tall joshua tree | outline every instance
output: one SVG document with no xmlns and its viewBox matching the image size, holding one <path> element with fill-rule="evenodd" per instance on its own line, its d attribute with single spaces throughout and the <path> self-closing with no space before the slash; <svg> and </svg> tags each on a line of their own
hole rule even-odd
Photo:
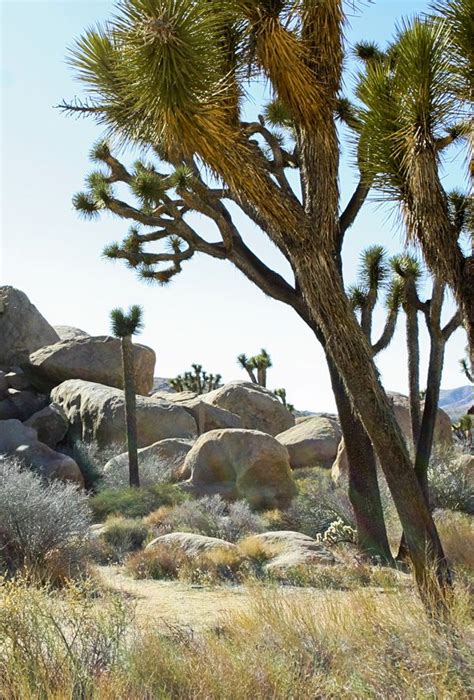
<svg viewBox="0 0 474 700">
<path fill-rule="evenodd" d="M 129 307 L 128 314 L 119 308 L 113 309 L 111 315 L 112 332 L 114 336 L 121 339 L 123 378 L 125 401 L 125 413 L 129 466 L 129 483 L 131 487 L 140 487 L 138 460 L 138 450 L 137 427 L 135 382 L 133 349 L 132 336 L 140 332 L 143 327 L 143 313 L 141 307 L 137 305 Z"/>
<path fill-rule="evenodd" d="M 123 140 L 152 147 L 172 173 L 141 165 L 131 173 L 104 148 L 93 154 L 109 165 L 110 174 L 96 173 L 89 180 L 89 191 L 76 197 L 76 206 L 91 216 L 104 208 L 154 229 L 148 233 L 133 232 L 122 244 L 108 248 L 108 256 L 125 259 L 140 270 L 145 278 L 165 281 L 181 269 L 181 263 L 197 251 L 232 260 L 265 288 L 269 283 L 280 299 L 289 300 L 322 340 L 334 371 L 334 383 L 341 382 L 376 449 L 409 541 L 410 552 L 421 591 L 425 593 L 430 580 L 426 569 L 435 567 L 439 583 L 447 583 L 449 576 L 439 537 L 412 468 L 410 457 L 388 399 L 381 386 L 368 343 L 348 303 L 342 279 L 341 250 L 343 239 L 367 196 L 371 178 L 363 177 L 343 213 L 339 213 L 339 150 L 336 118 L 345 118 L 357 128 L 350 109 L 339 100 L 344 54 L 342 0 L 309 1 L 221 0 L 123 0 L 116 16 L 102 29 L 88 31 L 77 43 L 70 57 L 78 75 L 89 89 L 88 103 L 65 106 L 69 111 L 91 114 Z M 243 242 L 224 203 L 225 198 L 233 200 L 265 232 L 290 263 L 296 282 L 291 285 L 266 267 Z M 251 124 L 240 119 L 241 98 L 248 74 L 267 78 L 276 98 L 266 114 L 290 128 L 295 142 L 288 150 L 266 126 L 265 117 Z M 211 243 L 196 234 L 184 217 L 191 210 L 203 212 L 217 224 L 223 241 Z M 130 184 L 142 202 L 139 210 L 115 197 L 113 184 L 120 181 Z M 302 202 L 293 191 L 284 170 L 298 166 L 301 175 Z M 163 253 L 149 252 L 146 243 L 168 239 L 172 250 Z M 201 165 L 218 178 L 218 187 L 206 185 Z M 160 262 L 171 262 L 169 269 L 156 270 Z"/>
</svg>

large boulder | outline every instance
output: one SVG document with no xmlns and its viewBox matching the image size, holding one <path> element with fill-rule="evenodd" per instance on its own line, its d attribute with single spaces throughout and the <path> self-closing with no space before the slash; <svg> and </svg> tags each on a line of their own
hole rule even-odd
<svg viewBox="0 0 474 700">
<path fill-rule="evenodd" d="M 29 419 L 32 415 L 46 406 L 49 400 L 46 395 L 36 393 L 35 391 L 23 390 L 18 390 L 10 388 L 7 391 L 6 398 L 0 401 L 0 420 L 6 420 L 10 418 L 14 418 L 23 421 Z"/>
<path fill-rule="evenodd" d="M 228 499 L 245 499 L 254 507 L 285 507 L 296 493 L 296 488 L 290 467 L 287 449 L 268 434 L 257 431 L 238 429 L 222 429 L 208 432 L 201 436 L 187 455 L 183 467 L 182 476 L 190 476 L 187 485 L 192 492 L 199 495 L 211 495 L 217 493 Z"/>
<path fill-rule="evenodd" d="M 325 416 L 312 416 L 276 436 L 277 440 L 287 447 L 290 459 L 290 464 L 293 469 L 317 466 L 331 467 L 336 455 L 342 432 L 338 421 Z"/>
<path fill-rule="evenodd" d="M 58 335 L 60 340 L 74 340 L 78 338 L 90 337 L 90 335 L 84 331 L 76 327 L 60 325 L 61 326 L 54 326 L 54 329 Z"/>
<path fill-rule="evenodd" d="M 295 425 L 294 417 L 272 392 L 257 384 L 239 381 L 229 383 L 220 388 L 201 396 L 204 402 L 217 406 L 240 416 L 243 429 L 258 430 L 274 436 Z"/>
<path fill-rule="evenodd" d="M 240 416 L 216 405 L 209 403 L 203 399 L 202 395 L 198 395 L 191 392 L 178 392 L 176 393 L 160 392 L 153 394 L 153 398 L 172 402 L 181 406 L 187 410 L 194 418 L 198 427 L 199 435 L 212 430 L 226 428 L 243 428 L 242 420 Z"/>
<path fill-rule="evenodd" d="M 219 550 L 238 552 L 236 545 L 221 539 L 206 536 L 198 534 L 182 532 L 174 532 L 157 537 L 147 545 L 146 549 L 152 549 L 162 545 L 191 557 Z"/>
<path fill-rule="evenodd" d="M 408 447 L 413 451 L 413 445 L 409 404 L 409 398 L 399 393 L 390 392 L 389 396 L 391 400 L 396 420 L 400 427 L 407 443 Z M 434 445 L 452 445 L 453 441 L 450 417 L 439 407 L 435 424 Z M 338 448 L 337 454 L 331 469 L 331 474 L 332 478 L 335 483 L 340 483 L 348 479 L 348 461 L 344 438 L 342 438 Z"/>
<path fill-rule="evenodd" d="M 29 371 L 40 388 L 46 387 L 50 389 L 69 379 L 80 379 L 118 388 L 123 388 L 123 379 L 121 345 L 121 340 L 107 336 L 98 336 L 94 337 L 78 337 L 74 339 L 61 341 L 43 348 L 30 355 Z M 153 388 L 153 372 L 156 358 L 153 350 L 143 345 L 134 344 L 135 387 L 138 394 L 148 395 Z"/>
<path fill-rule="evenodd" d="M 192 447 L 194 441 L 170 437 L 138 450 L 138 460 L 140 475 L 140 482 L 142 486 L 150 485 L 166 480 L 177 478 L 183 467 L 186 456 Z M 123 453 L 109 460 L 104 467 L 104 479 L 116 485 L 128 485 L 129 467 L 128 453 Z"/>
<path fill-rule="evenodd" d="M 310 537 L 299 532 L 289 531 L 272 531 L 254 535 L 251 539 L 258 543 L 269 558 L 269 560 L 265 566 L 266 570 L 281 573 L 298 566 L 307 565 L 322 565 L 327 566 L 336 564 L 337 562 L 333 554 L 322 544 Z"/>
<path fill-rule="evenodd" d="M 65 437 L 68 429 L 68 423 L 64 412 L 60 406 L 54 404 L 50 404 L 41 410 L 33 414 L 24 424 L 36 430 L 38 438 L 41 442 L 54 449 Z"/>
<path fill-rule="evenodd" d="M 0 457 L 16 457 L 46 478 L 54 478 L 75 483 L 84 487 L 84 480 L 78 465 L 71 457 L 57 452 L 38 440 L 36 430 L 23 424 L 15 419 L 12 420 L 0 421 Z"/>
<path fill-rule="evenodd" d="M 97 444 L 100 449 L 112 445 L 123 445 L 126 439 L 124 394 L 121 390 L 95 383 L 78 380 L 67 380 L 54 389 L 51 394 L 52 401 L 58 404 L 63 408 L 70 426 L 69 431 L 71 438 Z M 182 407 L 142 396 L 137 396 L 137 417 L 138 447 L 145 447 L 166 438 L 194 438 L 196 434 L 196 424 L 191 415 Z"/>
<path fill-rule="evenodd" d="M 0 367 L 10 367 L 27 361 L 30 354 L 40 348 L 58 341 L 59 337 L 53 328 L 44 318 L 23 292 L 10 286 L 1 286 L 0 291 Z"/>
</svg>

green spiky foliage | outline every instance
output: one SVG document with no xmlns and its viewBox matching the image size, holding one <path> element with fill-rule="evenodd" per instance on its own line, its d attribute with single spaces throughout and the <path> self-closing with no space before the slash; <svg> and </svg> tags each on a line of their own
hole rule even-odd
<svg viewBox="0 0 474 700">
<path fill-rule="evenodd" d="M 287 398 L 287 393 L 285 388 L 278 388 L 273 391 L 273 393 L 282 403 L 288 410 L 290 413 L 294 413 L 295 409 L 294 405 L 290 403 L 288 403 Z"/>
<path fill-rule="evenodd" d="M 237 359 L 239 365 L 246 370 L 250 377 L 252 382 L 260 384 L 262 386 L 266 387 L 267 381 L 267 370 L 272 367 L 272 361 L 270 356 L 266 350 L 262 348 L 259 354 L 249 357 L 244 354 L 239 355 Z"/>
<path fill-rule="evenodd" d="M 207 393 L 222 386 L 222 376 L 219 374 L 208 373 L 198 364 L 192 364 L 192 371 L 187 371 L 173 379 L 169 380 L 171 385 L 178 392 L 190 391 L 199 395 Z"/>
<path fill-rule="evenodd" d="M 386 292 L 386 301 L 387 315 L 381 336 L 372 346 L 373 353 L 377 354 L 388 346 L 392 339 L 395 331 L 401 300 L 401 287 L 393 275 L 390 279 L 390 268 L 385 249 L 379 245 L 374 245 L 365 249 L 361 255 L 358 276 L 358 283 L 349 287 L 346 292 L 350 303 L 353 310 L 359 313 L 361 326 L 367 338 L 372 343 L 372 335 L 373 315 L 382 290 Z"/>
<path fill-rule="evenodd" d="M 470 382 L 474 384 L 474 369 L 468 358 L 468 348 L 466 348 L 466 357 L 460 360 L 460 367 L 463 373 Z"/>
<path fill-rule="evenodd" d="M 419 244 L 427 264 L 433 275 L 450 285 L 463 314 L 472 354 L 474 350 L 474 288 L 473 267 L 459 243 L 459 237 L 463 230 L 463 204 L 458 195 L 450 199 L 443 187 L 440 166 L 443 152 L 457 137 L 472 134 L 472 116 L 466 118 L 463 103 L 453 77 L 453 17 L 448 17 L 442 21 L 414 19 L 401 25 L 385 60 L 368 63 L 360 77 L 358 95 L 363 105 L 359 115 L 361 122 L 361 138 L 358 146 L 363 170 L 372 180 L 381 200 L 399 203 L 404 217 L 408 239 Z M 449 7 L 470 7 L 470 21 L 472 29 L 472 0 L 438 3 L 449 16 Z"/>
<path fill-rule="evenodd" d="M 143 309 L 138 305 L 131 305 L 127 312 L 120 308 L 116 308 L 111 311 L 111 326 L 112 334 L 118 338 L 122 338 L 140 333 L 143 329 L 144 325 L 143 318 Z"/>
<path fill-rule="evenodd" d="M 449 51 L 449 60 L 450 76 L 452 81 L 451 88 L 456 92 L 457 96 L 469 103 L 473 103 L 474 95 L 474 6 L 472 0 L 435 0 L 430 4 L 437 17 L 448 29 Z"/>
<path fill-rule="evenodd" d="M 368 41 L 359 41 L 354 46 L 353 52 L 356 57 L 357 58 L 365 63 L 374 62 L 376 61 L 381 62 L 386 58 L 386 54 L 382 51 L 380 49 L 376 43 Z"/>
</svg>

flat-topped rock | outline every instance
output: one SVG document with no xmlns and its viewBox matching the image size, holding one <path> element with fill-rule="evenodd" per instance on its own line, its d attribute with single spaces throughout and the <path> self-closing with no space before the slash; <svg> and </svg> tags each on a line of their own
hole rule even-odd
<svg viewBox="0 0 474 700">
<path fill-rule="evenodd" d="M 109 336 L 81 337 L 63 340 L 43 348 L 29 356 L 29 370 L 33 379 L 40 388 L 52 388 L 70 379 L 78 379 L 123 389 L 123 377 L 121 347 L 120 340 Z M 135 386 L 137 394 L 148 395 L 153 387 L 153 374 L 156 357 L 152 349 L 140 344 L 134 344 Z"/>
</svg>

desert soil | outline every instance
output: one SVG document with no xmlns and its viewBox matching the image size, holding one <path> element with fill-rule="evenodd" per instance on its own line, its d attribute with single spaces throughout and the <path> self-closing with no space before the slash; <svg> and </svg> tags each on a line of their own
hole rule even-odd
<svg viewBox="0 0 474 700">
<path fill-rule="evenodd" d="M 98 570 L 105 584 L 112 589 L 120 592 L 130 598 L 135 606 L 136 615 L 139 620 L 152 624 L 157 623 L 164 626 L 180 626 L 195 629 L 216 627 L 225 614 L 247 610 L 250 605 L 251 592 L 244 586 L 228 586 L 224 585 L 212 587 L 194 585 L 173 581 L 136 580 L 126 575 L 119 566 L 100 566 Z M 336 591 L 316 591 L 312 589 L 306 589 L 288 587 L 284 589 L 286 595 L 306 596 L 337 595 Z"/>
</svg>

